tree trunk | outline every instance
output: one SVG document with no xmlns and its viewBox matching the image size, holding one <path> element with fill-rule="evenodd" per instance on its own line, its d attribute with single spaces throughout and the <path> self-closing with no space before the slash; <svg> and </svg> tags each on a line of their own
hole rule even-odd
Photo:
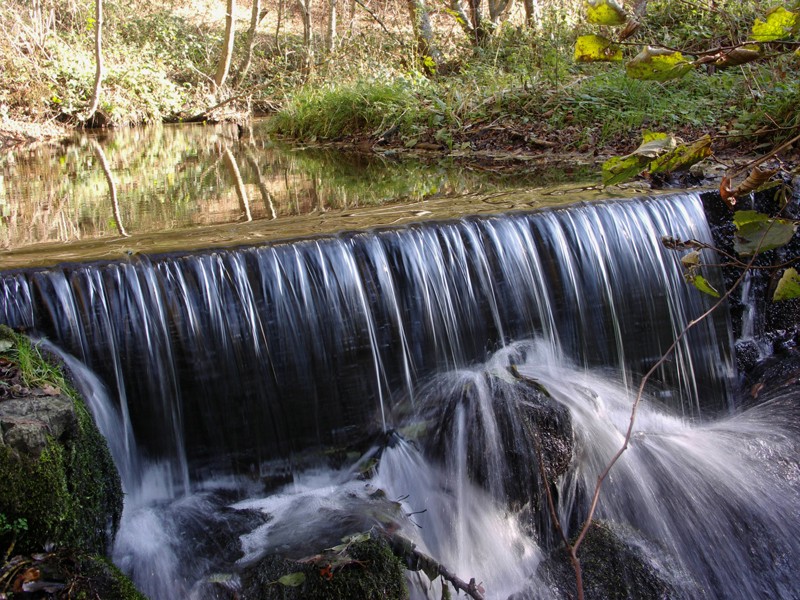
<svg viewBox="0 0 800 600">
<path fill-rule="evenodd" d="M 304 70 L 306 74 L 310 74 L 313 63 L 313 40 L 312 17 L 312 0 L 298 0 L 301 11 L 303 26 L 303 34 L 305 53 Z"/>
<path fill-rule="evenodd" d="M 275 35 L 275 42 L 276 48 L 280 49 L 280 41 L 279 36 L 282 23 L 283 14 L 284 10 L 284 4 L 285 0 L 279 0 L 277 17 Z"/>
<path fill-rule="evenodd" d="M 462 0 L 451 0 L 451 10 L 454 14 L 457 21 L 469 39 L 474 39 L 474 27 L 470 18 L 467 14 L 464 6 Z"/>
<path fill-rule="evenodd" d="M 493 26 L 498 24 L 505 19 L 509 10 L 513 3 L 513 0 L 488 0 L 490 21 Z"/>
<path fill-rule="evenodd" d="M 233 51 L 234 39 L 234 22 L 235 0 L 227 0 L 226 15 L 226 24 L 223 45 L 222 54 L 219 61 L 214 79 L 215 91 L 222 87 L 226 81 L 229 73 Z"/>
<path fill-rule="evenodd" d="M 525 12 L 525 21 L 527 26 L 538 30 L 541 25 L 542 9 L 540 0 L 523 0 Z"/>
<path fill-rule="evenodd" d="M 95 5 L 95 54 L 96 68 L 95 79 L 91 103 L 84 121 L 88 122 L 93 118 L 99 105 L 104 68 L 102 50 L 103 9 L 103 5 L 102 0 L 96 0 Z"/>
<path fill-rule="evenodd" d="M 407 0 L 407 4 L 415 37 L 417 58 L 421 61 L 423 68 L 428 74 L 433 74 L 441 61 L 441 55 L 435 45 L 433 31 L 430 21 L 428 10 L 425 0 Z"/>
<path fill-rule="evenodd" d="M 335 49 L 337 37 L 337 8 L 338 0 L 328 0 L 329 4 L 328 19 L 327 46 L 328 51 L 331 52 Z"/>
<path fill-rule="evenodd" d="M 239 71 L 236 84 L 240 86 L 243 82 L 251 65 L 256 38 L 256 32 L 258 24 L 263 17 L 261 13 L 261 0 L 252 0 L 251 19 L 247 34 L 247 46 L 245 58 Z"/>
<path fill-rule="evenodd" d="M 483 44 L 489 33 L 485 20 L 481 4 L 481 0 L 469 0 L 470 11 L 473 28 L 473 44 L 477 46 Z"/>
</svg>

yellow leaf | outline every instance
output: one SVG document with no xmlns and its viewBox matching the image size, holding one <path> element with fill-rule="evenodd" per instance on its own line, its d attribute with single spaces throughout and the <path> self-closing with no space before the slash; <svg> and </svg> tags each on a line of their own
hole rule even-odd
<svg viewBox="0 0 800 600">
<path fill-rule="evenodd" d="M 623 8 L 614 0 L 585 0 L 584 5 L 587 15 L 586 19 L 591 24 L 612 26 L 625 24 L 627 20 L 627 16 Z"/>
<path fill-rule="evenodd" d="M 592 34 L 592 35 L 579 36 L 576 42 L 574 56 L 575 62 L 614 62 L 622 60 L 622 52 L 619 46 L 615 45 L 612 41 L 604 37 Z"/>
<path fill-rule="evenodd" d="M 711 155 L 711 136 L 707 134 L 688 145 L 684 144 L 679 145 L 667 153 L 659 157 L 650 163 L 649 167 L 650 173 L 669 173 L 674 171 L 683 170 Z"/>
<path fill-rule="evenodd" d="M 773 297 L 773 301 L 778 302 L 793 299 L 800 297 L 800 275 L 795 268 L 788 268 L 783 274 L 776 287 Z"/>
<path fill-rule="evenodd" d="M 752 29 L 752 36 L 756 41 L 767 42 L 784 39 L 792 36 L 800 27 L 800 13 L 791 12 L 781 7 L 775 7 L 767 13 L 765 22 L 757 18 Z"/>
<path fill-rule="evenodd" d="M 626 74 L 633 79 L 663 81 L 682 77 L 693 68 L 691 63 L 686 60 L 680 52 L 657 48 L 645 47 L 636 57 L 626 64 Z"/>
</svg>

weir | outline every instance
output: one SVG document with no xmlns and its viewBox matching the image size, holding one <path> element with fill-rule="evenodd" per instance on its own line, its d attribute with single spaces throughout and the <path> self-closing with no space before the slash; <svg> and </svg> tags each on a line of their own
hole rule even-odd
<svg viewBox="0 0 800 600">
<path fill-rule="evenodd" d="M 459 573 L 485 583 L 488 599 L 543 600 L 572 593 L 551 580 L 546 557 L 559 543 L 541 492 L 549 482 L 556 494 L 559 523 L 570 536 L 585 516 L 596 476 L 620 445 L 640 378 L 690 322 L 711 307 L 713 300 L 685 283 L 678 254 L 663 247 L 662 236 L 711 242 L 699 194 L 682 194 L 445 221 L 256 246 L 0 273 L 1 322 L 48 339 L 68 363 L 109 442 L 125 482 L 126 507 L 113 558 L 151 598 L 207 598 L 210 574 L 247 567 L 267 554 L 291 547 L 301 556 L 342 523 L 357 523 L 357 531 L 381 526 L 368 516 L 378 488 L 407 514 L 396 524 L 424 550 Z M 650 382 L 632 443 L 600 499 L 598 512 L 680 598 L 774 598 L 799 593 L 793 578 L 800 563 L 800 492 L 777 457 L 797 455 L 798 420 L 787 397 L 743 412 L 732 402 L 732 334 L 724 308 L 691 329 Z M 219 528 L 237 532 L 237 558 L 217 556 Z M 540 478 L 538 446 L 547 427 L 557 447 Z M 379 457 L 378 471 L 369 483 L 359 478 L 362 466 Z M 440 598 L 440 589 L 417 586 L 414 598 Z M 354 448 L 369 449 L 358 464 L 345 455 Z M 704 276 L 720 290 L 719 273 L 710 267 Z M 244 524 L 246 511 L 261 511 L 264 519 Z"/>
<path fill-rule="evenodd" d="M 97 372 L 117 397 L 145 456 L 172 463 L 176 478 L 193 478 L 192 472 L 254 471 L 308 448 L 346 442 L 352 428 L 386 429 L 393 396 L 413 394 L 418 381 L 435 372 L 474 364 L 509 342 L 539 335 L 579 365 L 617 368 L 629 386 L 661 355 L 686 323 L 710 306 L 706 298 L 684 285 L 676 254 L 660 247 L 661 236 L 710 241 L 698 196 L 688 195 L 583 205 L 545 212 L 512 214 L 341 235 L 282 244 L 183 255 L 135 256 L 123 262 L 72 265 L 2 274 L 0 321 L 46 337 Z M 726 316 L 721 312 L 684 338 L 673 359 L 656 376 L 663 402 L 688 417 L 727 409 L 725 390 L 732 371 Z"/>
</svg>

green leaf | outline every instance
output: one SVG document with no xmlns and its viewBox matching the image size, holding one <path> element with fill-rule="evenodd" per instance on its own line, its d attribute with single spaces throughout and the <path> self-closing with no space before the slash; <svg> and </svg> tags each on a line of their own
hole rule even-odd
<svg viewBox="0 0 800 600">
<path fill-rule="evenodd" d="M 680 170 L 684 170 L 696 163 L 711 155 L 711 138 L 708 133 L 689 145 L 681 144 L 668 153 L 652 161 L 649 166 L 650 173 L 668 173 Z"/>
<path fill-rule="evenodd" d="M 781 247 L 790 241 L 796 230 L 797 224 L 791 221 L 780 219 L 774 219 L 765 214 L 749 210 L 747 211 L 735 211 L 734 216 L 734 223 L 737 229 L 734 239 L 734 249 L 739 255 L 748 256 Z"/>
<path fill-rule="evenodd" d="M 614 0 L 584 0 L 584 7 L 587 13 L 586 18 L 589 23 L 599 25 L 605 25 L 610 26 L 621 25 L 627 22 L 627 16 L 624 9 Z"/>
<path fill-rule="evenodd" d="M 791 12 L 782 7 L 776 7 L 768 11 L 765 22 L 757 18 L 752 29 L 752 36 L 756 41 L 767 42 L 784 39 L 792 36 L 800 27 L 800 13 Z"/>
<path fill-rule="evenodd" d="M 577 62 L 617 62 L 623 59 L 621 48 L 605 37 L 592 34 L 578 37 L 575 44 L 574 59 Z"/>
<path fill-rule="evenodd" d="M 306 579 L 306 575 L 302 572 L 294 572 L 283 576 L 278 579 L 278 582 L 284 586 L 289 587 L 298 587 L 304 583 Z"/>
<path fill-rule="evenodd" d="M 740 210 L 734 212 L 733 221 L 737 229 L 742 226 L 752 223 L 762 222 L 766 222 L 770 220 L 770 217 L 766 214 L 751 210 Z"/>
<path fill-rule="evenodd" d="M 793 299 L 800 297 L 800 274 L 793 268 L 788 268 L 783 274 L 776 287 L 773 297 L 773 301 L 778 302 Z"/>
<path fill-rule="evenodd" d="M 691 282 L 696 288 L 702 292 L 717 298 L 721 297 L 720 296 L 719 292 L 709 284 L 707 280 L 703 276 L 697 275 L 691 278 Z"/>
<path fill-rule="evenodd" d="M 657 48 L 645 47 L 637 56 L 626 64 L 626 73 L 631 79 L 662 81 L 661 82 L 682 77 L 693 68 L 692 64 L 686 60 L 680 52 Z"/>
<path fill-rule="evenodd" d="M 5 352 L 9 350 L 14 347 L 14 342 L 10 340 L 2 339 L 4 340 L 0 340 L 0 352 Z"/>
<path fill-rule="evenodd" d="M 647 164 L 647 158 L 635 155 L 629 155 L 624 157 L 612 157 L 605 162 L 602 167 L 602 173 L 603 185 L 614 185 L 634 178 L 644 169 Z"/>
</svg>

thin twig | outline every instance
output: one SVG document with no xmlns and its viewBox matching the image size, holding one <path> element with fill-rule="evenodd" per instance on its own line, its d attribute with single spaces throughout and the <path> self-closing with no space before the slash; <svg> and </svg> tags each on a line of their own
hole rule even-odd
<svg viewBox="0 0 800 600">
<path fill-rule="evenodd" d="M 714 305 L 698 317 L 689 322 L 683 329 L 659 359 L 647 372 L 642 379 L 632 406 L 630 419 L 623 443 L 619 450 L 614 455 L 598 478 L 587 517 L 581 530 L 570 550 L 573 559 L 577 560 L 577 551 L 587 534 L 597 507 L 602 486 L 613 467 L 628 448 L 633 432 L 636 416 L 643 397 L 645 387 L 650 378 L 656 371 L 670 356 L 678 344 L 692 328 L 703 321 L 721 306 L 741 284 L 749 270 L 753 265 L 772 225 L 770 225 L 763 234 L 758 246 L 747 266 L 735 282 Z"/>
<path fill-rule="evenodd" d="M 733 179 L 741 174 L 754 168 L 762 164 L 780 152 L 794 144 L 795 142 L 800 141 L 800 134 L 799 134 L 792 138 L 772 150 L 768 153 L 752 161 L 728 176 L 731 179 Z"/>
</svg>

